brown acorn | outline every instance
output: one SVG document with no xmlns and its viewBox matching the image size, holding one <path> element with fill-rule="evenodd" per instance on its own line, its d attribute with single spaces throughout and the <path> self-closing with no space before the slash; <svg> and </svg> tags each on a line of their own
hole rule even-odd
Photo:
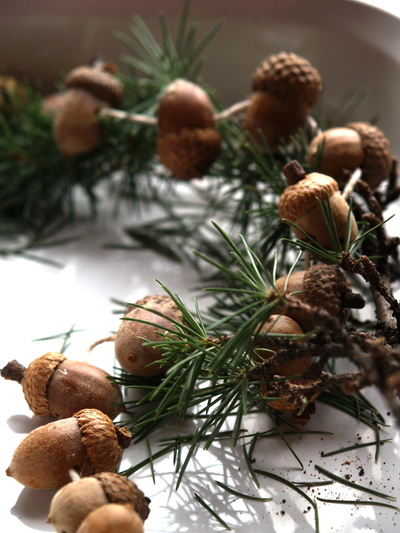
<svg viewBox="0 0 400 533">
<path fill-rule="evenodd" d="M 84 520 L 77 531 L 79 533 L 144 533 L 143 523 L 137 513 L 129 506 L 118 504 L 114 504 L 110 503 L 96 509 L 91 512 Z"/>
<path fill-rule="evenodd" d="M 122 85 L 113 74 L 98 67 L 82 66 L 71 71 L 67 76 L 65 82 L 67 90 L 55 118 L 54 127 L 55 140 L 60 150 L 64 155 L 68 156 L 86 153 L 99 145 L 103 137 L 103 128 L 96 115 L 102 108 L 118 105 L 122 98 Z"/>
<path fill-rule="evenodd" d="M 102 472 L 92 476 L 79 479 L 67 484 L 56 493 L 51 502 L 49 513 L 47 520 L 55 529 L 59 533 L 75 533 L 85 518 L 94 510 L 107 504 L 124 504 L 137 513 L 142 524 L 149 516 L 149 500 L 134 482 L 122 475 L 111 472 Z"/>
<path fill-rule="evenodd" d="M 329 175 L 338 181 L 340 188 L 346 184 L 350 175 L 359 167 L 362 171 L 362 179 L 369 184 L 372 189 L 376 188 L 382 181 L 388 178 L 393 164 L 393 159 L 389 141 L 379 128 L 366 122 L 352 122 L 343 127 L 329 129 L 318 134 L 310 143 L 307 156 L 309 163 L 319 172 Z"/>
<path fill-rule="evenodd" d="M 276 280 L 275 289 L 271 291 L 269 299 L 271 300 L 277 298 L 277 293 L 283 296 L 291 294 L 313 308 L 322 308 L 332 316 L 336 317 L 341 325 L 344 325 L 349 316 L 349 308 L 362 308 L 365 304 L 364 299 L 358 294 L 353 292 L 349 280 L 338 266 L 318 263 L 305 270 L 297 271 L 287 276 L 282 276 Z M 282 311 L 300 324 L 304 331 L 309 331 L 315 327 L 313 319 L 302 310 L 298 312 L 288 310 L 283 307 Z"/>
<path fill-rule="evenodd" d="M 296 236 L 299 240 L 307 240 L 306 233 L 326 249 L 332 249 L 331 237 L 326 225 L 319 203 L 324 201 L 328 198 L 339 241 L 343 243 L 347 235 L 347 229 L 350 207 L 340 193 L 337 181 L 329 176 L 315 172 L 307 175 L 297 161 L 293 161 L 285 166 L 283 170 L 288 182 L 287 186 L 280 198 L 278 208 L 280 216 L 295 224 L 301 229 L 292 228 Z M 351 226 L 350 241 L 354 240 L 358 235 L 357 225 L 354 215 L 350 212 L 350 222 Z"/>
<path fill-rule="evenodd" d="M 75 470 L 82 477 L 88 476 L 105 471 L 114 471 L 122 458 L 123 449 L 129 447 L 131 440 L 131 433 L 124 427 L 120 428 L 114 425 L 109 417 L 97 409 L 83 409 L 71 417 L 48 423 L 35 429 L 24 438 L 15 450 L 6 474 L 25 486 L 30 488 L 41 489 L 57 489 L 70 482 L 69 470 Z"/>
<path fill-rule="evenodd" d="M 108 373 L 101 369 L 88 363 L 69 359 L 59 352 L 49 352 L 35 360 L 26 368 L 14 360 L 9 363 L 2 369 L 1 374 L 5 379 L 11 379 L 21 383 L 24 395 L 29 407 L 35 415 L 45 417 L 66 418 L 71 416 L 82 409 L 91 408 L 99 409 L 112 419 L 125 410 L 121 390 Z"/>
<path fill-rule="evenodd" d="M 287 142 L 292 135 L 299 129 L 318 101 L 322 88 L 321 78 L 317 70 L 305 59 L 293 53 L 281 52 L 270 56 L 259 65 L 253 76 L 252 85 L 253 93 L 250 100 L 250 104 L 246 112 L 244 123 L 244 127 L 263 147 L 263 136 L 272 149 L 282 142 Z"/>
<path fill-rule="evenodd" d="M 215 127 L 213 107 L 207 93 L 198 85 L 183 79 L 177 79 L 168 85 L 160 99 L 157 112 L 159 132 L 157 144 L 157 151 L 160 161 L 178 178 L 186 180 L 202 177 L 220 153 L 221 141 L 220 136 Z"/>
<path fill-rule="evenodd" d="M 120 325 L 115 336 L 115 355 L 122 368 L 131 374 L 139 376 L 153 376 L 165 373 L 167 366 L 154 363 L 162 358 L 162 351 L 145 344 L 143 338 L 149 341 L 161 340 L 163 332 L 175 327 L 171 320 L 181 322 L 181 314 L 174 301 L 168 295 L 151 295 L 140 300 L 135 303 L 149 309 L 132 307 L 125 316 Z M 146 324 L 135 320 L 146 321 L 156 325 Z M 160 316 L 154 312 L 164 314 Z"/>
<path fill-rule="evenodd" d="M 283 314 L 272 314 L 259 331 L 259 334 L 276 334 L 284 336 L 289 335 L 302 336 L 304 332 L 300 325 L 292 318 Z M 277 375 L 286 377 L 300 375 L 309 367 L 311 360 L 310 356 L 298 357 L 292 361 L 278 365 L 276 371 Z M 281 346 L 277 343 L 272 336 L 270 339 L 265 339 L 263 343 L 263 349 L 255 349 L 257 356 L 265 360 L 269 359 L 272 354 L 269 350 L 273 352 L 277 352 Z"/>
</svg>

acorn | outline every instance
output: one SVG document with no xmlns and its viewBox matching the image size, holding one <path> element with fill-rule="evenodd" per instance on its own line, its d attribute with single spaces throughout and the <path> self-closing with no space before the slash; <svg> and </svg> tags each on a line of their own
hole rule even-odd
<svg viewBox="0 0 400 533">
<path fill-rule="evenodd" d="M 283 314 L 272 314 L 262 326 L 257 334 L 276 334 L 284 336 L 289 335 L 302 336 L 304 332 L 300 325 L 292 318 Z M 311 356 L 306 355 L 285 363 L 278 364 L 276 371 L 277 375 L 286 377 L 300 375 L 307 370 L 311 362 Z M 274 339 L 274 337 L 264 338 L 263 348 L 254 350 L 258 356 L 265 360 L 269 359 L 272 355 L 271 351 L 276 353 L 280 348 L 279 344 Z"/>
<path fill-rule="evenodd" d="M 138 515 L 130 506 L 110 503 L 96 509 L 89 514 L 82 523 L 77 531 L 80 533 L 144 533 L 143 523 Z"/>
<path fill-rule="evenodd" d="M 252 88 L 253 92 L 246 113 L 244 121 L 244 127 L 257 141 L 263 147 L 265 139 L 271 148 L 276 148 L 280 143 L 288 141 L 292 135 L 296 133 L 319 99 L 322 89 L 321 77 L 316 69 L 305 59 L 293 53 L 282 52 L 270 56 L 261 63 L 254 73 L 252 81 Z"/>
<path fill-rule="evenodd" d="M 147 308 L 132 307 L 127 313 L 121 323 L 115 336 L 115 355 L 121 367 L 129 373 L 138 376 L 155 376 L 165 373 L 167 366 L 155 362 L 162 359 L 162 350 L 146 345 L 145 341 L 156 341 L 162 339 L 162 334 L 167 330 L 176 328 L 170 320 L 182 322 L 180 311 L 173 300 L 168 295 L 151 295 L 137 301 L 136 304 Z M 151 324 L 141 323 L 136 320 L 151 322 Z M 154 312 L 164 314 L 160 316 Z"/>
<path fill-rule="evenodd" d="M 43 417 L 66 418 L 85 408 L 94 408 L 100 410 L 113 419 L 125 410 L 121 390 L 108 373 L 101 369 L 88 363 L 69 359 L 59 352 L 48 352 L 35 360 L 26 368 L 14 360 L 8 363 L 1 371 L 2 377 L 19 382 L 22 386 L 24 395 L 29 407 L 35 415 Z"/>
<path fill-rule="evenodd" d="M 92 150 L 99 145 L 103 137 L 103 127 L 96 115 L 101 109 L 119 105 L 122 98 L 122 85 L 113 73 L 103 70 L 97 66 L 81 66 L 71 71 L 67 76 L 65 82 L 67 90 L 55 117 L 54 126 L 54 133 L 56 142 L 61 152 L 67 156 L 82 154 Z"/>
<path fill-rule="evenodd" d="M 120 474 L 111 472 L 102 472 L 94 475 L 73 481 L 57 491 L 51 502 L 49 513 L 47 520 L 55 529 L 59 533 L 75 533 L 85 518 L 94 510 L 110 503 L 126 505 L 137 514 L 142 525 L 149 515 L 149 500 L 133 481 Z"/>
<path fill-rule="evenodd" d="M 322 308 L 332 316 L 336 317 L 341 325 L 345 324 L 349 316 L 349 308 L 362 308 L 366 303 L 360 294 L 354 293 L 347 277 L 339 267 L 322 263 L 318 263 L 305 270 L 301 270 L 281 277 L 276 280 L 275 287 L 270 293 L 268 299 L 273 300 L 279 295 L 292 295 L 313 308 Z M 307 332 L 316 327 L 312 318 L 302 311 L 289 311 L 284 306 L 281 311 L 293 319 Z"/>
<path fill-rule="evenodd" d="M 31 488 L 48 490 L 60 488 L 70 482 L 69 470 L 75 470 L 82 477 L 88 476 L 105 471 L 114 471 L 122 458 L 123 449 L 129 447 L 131 440 L 131 434 L 126 427 L 120 428 L 113 424 L 109 417 L 97 409 L 83 409 L 71 417 L 55 421 L 39 427 L 30 432 L 21 442 L 15 450 L 6 474 L 25 486 Z"/>
<path fill-rule="evenodd" d="M 219 155 L 221 147 L 221 138 L 215 127 L 214 113 L 212 104 L 206 92 L 198 85 L 183 79 L 177 79 L 170 83 L 160 97 L 157 114 L 159 133 L 157 144 L 157 153 L 161 162 L 178 178 L 185 180 L 202 177 Z"/>
<path fill-rule="evenodd" d="M 339 187 L 337 181 L 329 176 L 315 172 L 307 175 L 301 165 L 296 161 L 292 161 L 285 166 L 283 170 L 289 184 L 280 197 L 278 208 L 280 216 L 295 224 L 299 229 L 293 228 L 296 237 L 301 240 L 307 240 L 308 234 L 323 247 L 327 249 L 332 249 L 331 237 L 326 225 L 319 203 L 328 199 L 332 213 L 333 219 L 340 243 L 343 244 L 347 236 L 347 229 L 350 207 L 339 191 Z M 350 212 L 350 241 L 354 240 L 358 233 L 357 225 L 354 215 Z"/>
<path fill-rule="evenodd" d="M 390 143 L 384 134 L 377 126 L 364 122 L 351 122 L 342 127 L 332 128 L 319 133 L 309 144 L 307 156 L 308 161 L 315 170 L 328 175 L 336 179 L 340 187 L 344 187 L 352 173 L 359 167 L 362 171 L 362 179 L 373 189 L 378 187 L 380 183 L 388 178 L 393 164 Z"/>
</svg>

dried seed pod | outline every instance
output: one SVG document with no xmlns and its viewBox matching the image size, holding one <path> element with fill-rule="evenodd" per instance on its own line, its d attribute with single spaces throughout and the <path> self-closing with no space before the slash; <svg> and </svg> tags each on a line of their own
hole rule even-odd
<svg viewBox="0 0 400 533">
<path fill-rule="evenodd" d="M 159 135 L 157 145 L 157 152 L 160 160 L 176 177 L 187 180 L 192 178 L 201 177 L 206 173 L 209 167 L 219 155 L 221 143 L 220 135 L 215 128 L 214 114 L 211 102 L 205 91 L 197 85 L 187 80 L 178 79 L 170 83 L 160 98 L 157 115 L 158 119 Z"/>
<path fill-rule="evenodd" d="M 129 506 L 119 504 L 115 504 L 110 503 L 96 509 L 89 514 L 81 524 L 77 533 L 144 533 L 143 523 L 137 513 Z"/>
<path fill-rule="evenodd" d="M 302 168 L 295 160 L 284 167 L 284 172 L 289 184 L 281 195 L 278 209 L 281 217 L 288 220 L 301 229 L 292 228 L 298 239 L 306 240 L 304 233 L 308 234 L 322 246 L 327 249 L 332 249 L 331 237 L 326 225 L 319 203 L 324 201 L 328 198 L 339 241 L 343 243 L 347 235 L 347 227 L 350 207 L 340 193 L 337 181 L 329 176 L 315 172 L 307 175 Z M 354 240 L 358 234 L 357 225 L 354 215 L 350 212 L 350 222 L 351 226 L 350 239 Z"/>
<path fill-rule="evenodd" d="M 95 409 L 83 409 L 71 417 L 56 421 L 37 428 L 30 433 L 23 439 L 14 452 L 6 474 L 27 487 L 39 489 L 57 489 L 70 482 L 69 470 L 76 470 L 80 476 L 89 476 L 99 472 L 108 471 L 114 471 L 122 457 L 123 449 L 129 446 L 131 439 L 131 434 L 125 427 L 119 428 L 113 424 L 110 418 L 100 411 Z"/>
<path fill-rule="evenodd" d="M 99 409 L 112 419 L 125 410 L 121 390 L 108 373 L 101 369 L 88 363 L 69 359 L 59 352 L 49 352 L 34 360 L 26 369 L 15 360 L 9 363 L 2 369 L 1 374 L 5 379 L 11 379 L 21 383 L 24 395 L 29 407 L 35 415 L 45 417 L 66 418 L 71 416 L 82 409 L 91 408 Z"/>
<path fill-rule="evenodd" d="M 305 59 L 293 53 L 282 52 L 275 55 L 272 55 L 262 62 L 256 70 L 253 76 L 252 86 L 253 92 L 245 117 L 244 126 L 262 146 L 264 136 L 269 145 L 273 148 L 283 141 L 285 142 L 298 130 L 317 102 L 322 89 L 321 79 L 317 70 Z"/>
<path fill-rule="evenodd" d="M 169 329 L 173 329 L 174 325 L 170 320 L 181 321 L 180 311 L 172 299 L 166 295 L 151 295 L 140 300 L 135 303 L 149 309 L 133 307 L 125 316 L 121 323 L 115 336 L 115 355 L 122 368 L 133 375 L 144 376 L 154 376 L 166 372 L 166 366 L 154 363 L 162 358 L 162 351 L 144 344 L 142 338 L 151 341 L 161 340 L 160 334 Z M 150 322 L 155 325 L 146 324 L 136 321 L 138 320 Z M 165 316 L 160 316 L 155 313 L 161 313 Z"/>
<path fill-rule="evenodd" d="M 102 108 L 118 105 L 122 97 L 122 86 L 117 78 L 109 72 L 104 71 L 97 67 L 82 66 L 75 69 L 68 74 L 66 80 L 67 91 L 61 103 L 54 122 L 54 133 L 56 142 L 61 152 L 67 156 L 86 153 L 99 145 L 103 136 L 103 128 L 96 115 Z"/>
<path fill-rule="evenodd" d="M 142 523 L 146 520 L 149 514 L 149 501 L 135 483 L 124 476 L 111 472 L 104 472 L 88 477 L 82 478 L 67 484 L 56 493 L 51 502 L 49 513 L 47 520 L 55 529 L 59 533 L 75 533 L 84 519 L 94 510 L 108 503 L 127 505 L 138 514 Z"/>
<path fill-rule="evenodd" d="M 340 268 L 336 266 L 319 263 L 306 269 L 292 273 L 289 277 L 283 276 L 277 279 L 276 284 L 276 290 L 279 294 L 284 295 L 293 294 L 303 302 L 313 308 L 321 308 L 339 320 L 340 324 L 344 325 L 349 315 L 349 308 L 362 308 L 366 303 L 359 294 L 353 292 L 349 281 Z M 287 314 L 299 323 L 304 331 L 310 331 L 315 325 L 312 316 L 307 315 L 304 311 L 289 311 L 283 307 L 282 312 Z M 275 299 L 277 295 L 274 289 L 270 295 L 270 299 Z"/>
<path fill-rule="evenodd" d="M 345 185 L 351 173 L 359 167 L 362 171 L 362 179 L 369 184 L 371 188 L 376 188 L 381 182 L 389 177 L 393 162 L 389 141 L 378 127 L 365 122 L 353 122 L 339 128 L 332 128 L 318 134 L 310 143 L 307 157 L 310 164 L 315 167 L 318 157 L 318 164 L 317 171 L 328 175 L 336 179 L 341 187 Z"/>
</svg>

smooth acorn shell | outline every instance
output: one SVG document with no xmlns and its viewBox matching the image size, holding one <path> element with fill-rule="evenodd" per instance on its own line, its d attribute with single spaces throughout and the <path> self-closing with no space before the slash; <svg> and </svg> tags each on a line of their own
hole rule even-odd
<svg viewBox="0 0 400 533">
<path fill-rule="evenodd" d="M 54 124 L 54 134 L 56 143 L 61 153 L 67 156 L 77 155 L 86 153 L 97 147 L 102 141 L 104 132 L 103 127 L 96 115 L 102 108 L 108 107 L 108 102 L 101 100 L 84 89 L 76 88 L 70 88 L 66 94 L 63 100 L 61 109 L 57 113 Z"/>
<path fill-rule="evenodd" d="M 154 362 L 162 359 L 162 351 L 151 346 L 145 345 L 143 338 L 149 341 L 157 341 L 162 339 L 162 334 L 167 330 L 175 328 L 170 319 L 180 320 L 180 313 L 177 307 L 171 298 L 165 295 L 153 295 L 142 299 L 137 302 L 138 305 L 142 305 L 149 308 L 149 310 L 134 307 L 126 314 L 119 327 L 115 337 L 115 354 L 118 361 L 122 368 L 129 373 L 139 376 L 153 376 L 162 374 L 166 371 L 166 367 Z M 142 320 L 150 322 L 156 325 L 144 324 L 135 320 Z M 150 310 L 152 309 L 165 315 L 165 317 L 161 317 Z"/>
<path fill-rule="evenodd" d="M 214 123 L 213 110 L 211 102 L 206 92 L 199 86 L 187 80 L 182 79 L 178 79 L 171 82 L 160 98 L 159 105 L 157 113 L 159 130 L 161 135 L 172 133 L 178 133 L 184 128 L 214 128 Z"/>
<path fill-rule="evenodd" d="M 6 471 L 7 474 L 26 487 L 37 489 L 56 489 L 71 481 L 68 472 L 71 468 L 77 470 L 83 475 L 90 475 L 94 473 L 93 468 L 87 460 L 87 452 L 83 444 L 77 418 L 67 418 L 36 428 L 23 439 L 16 449 L 12 457 L 10 465 Z"/>
<path fill-rule="evenodd" d="M 143 523 L 138 514 L 128 506 L 114 503 L 110 503 L 98 508 L 90 513 L 81 524 L 76 533 L 144 533 Z"/>
<path fill-rule="evenodd" d="M 111 376 L 103 370 L 88 363 L 66 359 L 60 363 L 53 373 L 48 384 L 47 391 L 47 395 L 51 416 L 58 418 L 64 418 L 68 417 L 82 409 L 89 408 L 93 408 L 98 409 L 113 419 L 124 411 L 123 400 L 120 389 L 116 383 L 112 381 Z"/>
<path fill-rule="evenodd" d="M 305 333 L 297 322 L 288 316 L 275 314 L 271 316 L 262 327 L 259 334 L 268 333 L 286 335 L 301 335 Z M 304 356 L 295 359 L 292 361 L 278 365 L 277 374 L 281 376 L 293 376 L 301 374 L 307 369 L 311 361 L 311 356 Z M 272 355 L 269 351 L 255 349 L 257 355 L 267 360 Z M 267 347 L 269 350 L 278 351 L 280 346 L 273 340 L 275 339 L 271 337 Z"/>
</svg>

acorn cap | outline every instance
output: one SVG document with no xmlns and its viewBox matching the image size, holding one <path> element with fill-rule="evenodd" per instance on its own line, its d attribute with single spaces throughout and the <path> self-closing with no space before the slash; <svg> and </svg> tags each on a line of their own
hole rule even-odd
<svg viewBox="0 0 400 533">
<path fill-rule="evenodd" d="M 123 95 L 123 90 L 120 81 L 112 74 L 94 67 L 86 66 L 81 66 L 72 70 L 67 76 L 65 80 L 65 84 L 67 88 L 80 88 L 86 90 L 98 98 L 107 102 L 113 106 L 117 106 L 121 102 Z"/>
<path fill-rule="evenodd" d="M 186 180 L 194 178 L 201 178 L 207 171 L 210 166 L 217 158 L 220 152 L 221 146 L 221 139 L 219 134 L 214 128 L 183 128 L 178 134 L 172 133 L 159 137 L 157 143 L 157 153 L 161 162 L 173 173 L 175 177 Z"/>
<path fill-rule="evenodd" d="M 325 264 L 317 264 L 310 267 L 304 272 L 303 285 L 303 291 L 301 295 L 302 301 L 313 307 L 321 307 L 330 313 L 332 316 L 337 317 L 341 324 L 343 325 L 347 319 L 349 314 L 348 310 L 343 304 L 343 299 L 345 295 L 352 292 L 350 283 L 345 275 L 339 267 Z"/>
<path fill-rule="evenodd" d="M 339 190 L 338 184 L 334 178 L 315 172 L 308 175 L 295 184 L 287 186 L 280 198 L 279 207 L 278 207 L 280 216 L 289 220 L 294 221 L 301 216 L 314 207 L 318 205 L 318 200 L 322 201 L 326 201 L 326 194 L 329 197 Z"/>
<path fill-rule="evenodd" d="M 363 179 L 373 188 L 377 187 L 381 182 L 389 176 L 392 166 L 392 158 L 390 144 L 388 140 L 382 131 L 374 125 L 364 122 L 353 122 L 347 124 L 346 127 L 356 131 L 361 137 L 362 148 L 364 152 L 364 160 L 362 164 L 363 175 Z"/>
<path fill-rule="evenodd" d="M 290 104 L 295 104 L 299 101 L 306 101 L 309 106 L 313 107 L 316 103 L 320 95 L 322 88 L 322 84 L 320 76 L 317 70 L 305 59 L 293 53 L 282 52 L 270 56 L 260 64 L 253 75 L 252 84 L 253 91 L 269 92 L 282 100 L 286 101 Z"/>
<path fill-rule="evenodd" d="M 113 424 L 112 420 L 106 415 L 97 409 L 84 409 L 72 416 L 77 419 L 82 436 L 82 442 L 85 447 L 90 463 L 94 469 L 94 473 L 106 471 L 114 471 L 122 457 L 123 449 L 129 447 L 132 435 L 126 427 L 120 428 Z"/>
<path fill-rule="evenodd" d="M 92 476 L 100 482 L 109 502 L 112 503 L 125 503 L 131 505 L 135 511 L 139 514 L 142 520 L 145 521 L 150 513 L 149 504 L 149 500 L 133 481 L 122 475 L 111 472 L 102 472 Z"/>
<path fill-rule="evenodd" d="M 62 354 L 57 352 L 49 352 L 31 362 L 29 366 L 25 369 L 21 383 L 24 395 L 29 407 L 37 416 L 48 417 L 52 416 L 49 407 L 47 396 L 47 387 L 50 379 L 54 371 L 60 363 L 67 358 Z"/>
</svg>

